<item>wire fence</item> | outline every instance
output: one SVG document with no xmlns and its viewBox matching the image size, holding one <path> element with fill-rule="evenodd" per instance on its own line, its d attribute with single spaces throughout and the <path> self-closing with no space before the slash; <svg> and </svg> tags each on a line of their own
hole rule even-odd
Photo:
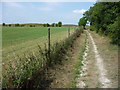
<svg viewBox="0 0 120 90">
<path fill-rule="evenodd" d="M 29 39 L 23 39 L 25 38 L 17 39 L 8 41 L 6 42 L 11 42 L 10 46 L 8 46 L 12 48 L 9 48 L 9 50 L 6 49 L 6 50 L 3 49 L 2 51 L 2 55 L 3 59 L 9 59 L 7 58 L 12 59 L 13 58 L 13 54 L 18 54 L 19 52 L 19 56 L 21 54 L 22 56 L 23 53 L 27 53 L 31 51 L 37 51 L 38 47 L 38 44 L 40 44 L 44 46 L 44 44 L 49 44 L 47 46 L 50 50 L 50 45 L 54 44 L 54 41 L 53 43 L 52 38 L 57 38 L 53 35 L 51 35 L 50 31 L 51 31 L 49 27 L 48 32 L 48 36 L 44 37 L 44 39 L 42 38 L 33 38 L 32 40 L 26 41 Z M 67 33 L 66 38 L 70 36 L 70 34 L 72 34 L 73 33 L 70 28 L 71 27 L 69 27 L 66 33 L 66 35 Z M 58 38 L 54 40 L 57 42 L 60 41 Z M 10 61 L 8 60 L 4 60 L 5 63 Z M 76 27 L 75 27 L 73 31 L 77 30 Z M 19 43 L 20 42 L 22 43 Z"/>
</svg>

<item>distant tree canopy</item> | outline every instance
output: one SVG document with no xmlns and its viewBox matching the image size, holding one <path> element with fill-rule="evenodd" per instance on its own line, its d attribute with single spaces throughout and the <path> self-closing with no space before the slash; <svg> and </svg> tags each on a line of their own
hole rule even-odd
<svg viewBox="0 0 120 90">
<path fill-rule="evenodd" d="M 46 27 L 46 24 L 43 24 L 44 27 Z"/>
<path fill-rule="evenodd" d="M 1 24 L 4 26 L 5 26 L 5 23 Z"/>
<path fill-rule="evenodd" d="M 98 33 L 105 34 L 103 35 L 110 36 L 111 38 L 113 43 L 120 45 L 120 39 L 118 37 L 120 33 L 120 27 L 119 29 L 120 21 L 120 9 L 119 5 L 120 7 L 120 2 L 98 2 L 92 7 L 90 7 L 90 9 L 84 13 L 84 17 L 90 22 L 90 28 L 91 30 L 95 30 Z"/>
<path fill-rule="evenodd" d="M 51 25 L 47 23 L 48 24 L 43 24 L 44 27 L 49 27 Z"/>
<path fill-rule="evenodd" d="M 56 22 L 55 26 L 58 27 L 58 24 Z"/>
<path fill-rule="evenodd" d="M 49 26 L 54 27 L 61 27 L 62 26 L 62 22 L 57 22 L 59 23 L 52 23 L 51 25 L 47 23 L 48 24 L 43 24 L 44 27 L 51 27 Z"/>
<path fill-rule="evenodd" d="M 58 22 L 58 27 L 61 27 L 62 26 L 62 22 Z"/>
<path fill-rule="evenodd" d="M 9 28 L 11 25 L 12 24 L 9 24 Z"/>
<path fill-rule="evenodd" d="M 53 24 L 50 26 L 55 27 L 55 23 L 51 23 Z"/>
<path fill-rule="evenodd" d="M 32 27 L 32 25 L 29 26 Z"/>
<path fill-rule="evenodd" d="M 47 23 L 46 26 L 47 27 L 49 27 L 51 25 Z"/>
<path fill-rule="evenodd" d="M 15 24 L 15 27 L 19 26 L 19 24 Z"/>
<path fill-rule="evenodd" d="M 87 22 L 87 19 L 84 17 L 80 19 L 78 23 L 79 26 L 83 26 L 84 30 Z"/>
</svg>

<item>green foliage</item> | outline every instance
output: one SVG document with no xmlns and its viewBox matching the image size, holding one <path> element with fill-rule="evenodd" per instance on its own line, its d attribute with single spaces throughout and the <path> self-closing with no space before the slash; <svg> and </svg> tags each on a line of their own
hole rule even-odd
<svg viewBox="0 0 120 90">
<path fill-rule="evenodd" d="M 32 27 L 32 25 L 29 26 Z"/>
<path fill-rule="evenodd" d="M 78 23 L 79 26 L 83 26 L 84 28 L 84 30 L 87 22 L 87 19 L 84 17 L 80 19 Z"/>
<path fill-rule="evenodd" d="M 55 26 L 58 27 L 58 24 L 56 22 Z"/>
<path fill-rule="evenodd" d="M 43 27 L 46 27 L 46 24 L 43 24 Z"/>
<path fill-rule="evenodd" d="M 59 23 L 52 23 L 51 26 L 48 22 L 47 24 L 43 24 L 44 27 L 51 27 L 49 26 L 54 27 L 61 27 L 62 26 L 62 22 L 57 22 Z"/>
<path fill-rule="evenodd" d="M 120 19 L 119 20 L 120 13 L 119 15 L 120 7 L 119 9 L 120 3 L 120 2 L 98 2 L 92 7 L 90 7 L 90 9 L 84 13 L 84 17 L 86 17 L 86 19 L 90 22 L 91 30 L 95 30 L 98 34 L 100 31 L 100 33 L 105 35 L 107 36 L 111 35 L 110 36 L 112 40 L 112 42 L 116 43 L 117 44 L 119 43 L 118 34 L 116 33 L 120 32 L 119 25 L 118 27 L 118 22 Z"/>
<path fill-rule="evenodd" d="M 109 33 L 108 31 L 110 37 L 112 38 L 112 43 L 114 44 L 118 44 L 120 47 L 120 40 L 119 36 L 120 32 L 120 27 L 119 29 L 120 21 L 119 22 L 120 18 L 119 16 L 116 21 L 112 24 L 109 25 L 108 29 Z"/>
<path fill-rule="evenodd" d="M 55 27 L 55 23 L 52 23 L 51 26 L 54 27 Z"/>
<path fill-rule="evenodd" d="M 9 24 L 9 28 L 11 25 L 12 24 Z"/>
<path fill-rule="evenodd" d="M 50 27 L 50 24 L 46 23 L 48 24 L 43 24 L 44 27 Z"/>
<path fill-rule="evenodd" d="M 62 22 L 58 22 L 58 27 L 61 27 L 62 26 Z"/>
<path fill-rule="evenodd" d="M 20 24 L 15 24 L 15 27 L 18 27 L 19 25 Z"/>
<path fill-rule="evenodd" d="M 1 24 L 4 26 L 5 26 L 5 23 Z"/>
<path fill-rule="evenodd" d="M 51 25 L 47 23 L 46 26 L 49 27 Z"/>
</svg>

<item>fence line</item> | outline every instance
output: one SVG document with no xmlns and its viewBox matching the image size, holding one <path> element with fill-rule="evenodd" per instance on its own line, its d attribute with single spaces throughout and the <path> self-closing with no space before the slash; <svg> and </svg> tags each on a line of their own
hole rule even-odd
<svg viewBox="0 0 120 90">
<path fill-rule="evenodd" d="M 50 42 L 51 38 L 50 36 L 51 32 L 50 34 L 50 28 L 48 28 L 48 56 L 50 60 L 50 50 L 51 52 L 50 44 L 51 46 Z"/>
<path fill-rule="evenodd" d="M 5 57 L 7 54 L 15 52 L 20 50 L 26 48 L 26 45 L 25 47 L 21 47 L 16 49 L 14 49 L 11 51 L 5 53 L 4 52 L 2 56 Z M 48 48 L 50 53 L 50 44 L 51 40 L 50 33 L 51 35 L 50 31 L 50 28 L 48 28 Z M 28 40 L 26 39 L 19 39 L 15 40 L 11 40 L 12 42 L 22 40 Z M 68 29 L 68 35 L 67 35 L 69 38 L 70 34 L 70 26 Z M 28 45 L 27 47 L 31 46 L 32 45 Z M 32 50 L 33 50 L 33 49 L 32 48 Z M 35 49 L 34 48 L 34 50 L 35 50 Z"/>
<path fill-rule="evenodd" d="M 68 38 L 70 35 L 70 26 L 68 29 Z"/>
</svg>

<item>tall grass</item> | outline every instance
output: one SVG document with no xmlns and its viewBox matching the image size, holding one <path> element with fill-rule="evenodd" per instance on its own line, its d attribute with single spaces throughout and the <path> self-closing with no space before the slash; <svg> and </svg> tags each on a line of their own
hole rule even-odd
<svg viewBox="0 0 120 90">
<path fill-rule="evenodd" d="M 72 48 L 73 42 L 74 42 L 76 38 L 80 36 L 81 32 L 80 30 L 76 30 L 72 35 L 65 39 L 65 40 L 58 43 L 55 43 L 52 47 L 51 45 L 50 56 L 48 55 L 49 53 L 48 49 L 45 44 L 45 48 L 44 49 L 39 46 L 41 45 L 38 45 L 38 49 L 39 53 L 37 54 L 36 54 L 33 52 L 28 55 L 24 55 L 24 57 L 15 56 L 15 57 L 17 60 L 17 61 L 13 63 L 12 60 L 8 65 L 4 65 L 3 63 L 3 79 L 2 77 L 3 83 L 3 88 L 35 88 L 48 87 L 50 82 L 53 81 L 47 76 L 49 76 L 47 71 L 49 67 L 51 67 L 56 64 L 58 64 L 62 62 L 62 58 L 66 52 L 71 46 Z"/>
<path fill-rule="evenodd" d="M 72 81 L 71 89 L 72 88 L 77 88 L 77 79 L 80 78 L 81 70 L 82 65 L 83 67 L 83 63 L 82 63 L 85 50 L 86 50 L 87 36 L 87 34 L 86 34 L 84 42 L 82 42 L 83 44 L 81 47 L 80 54 L 79 55 L 78 62 L 79 63 L 75 64 L 74 69 L 75 67 L 74 76 L 74 81 Z"/>
</svg>

